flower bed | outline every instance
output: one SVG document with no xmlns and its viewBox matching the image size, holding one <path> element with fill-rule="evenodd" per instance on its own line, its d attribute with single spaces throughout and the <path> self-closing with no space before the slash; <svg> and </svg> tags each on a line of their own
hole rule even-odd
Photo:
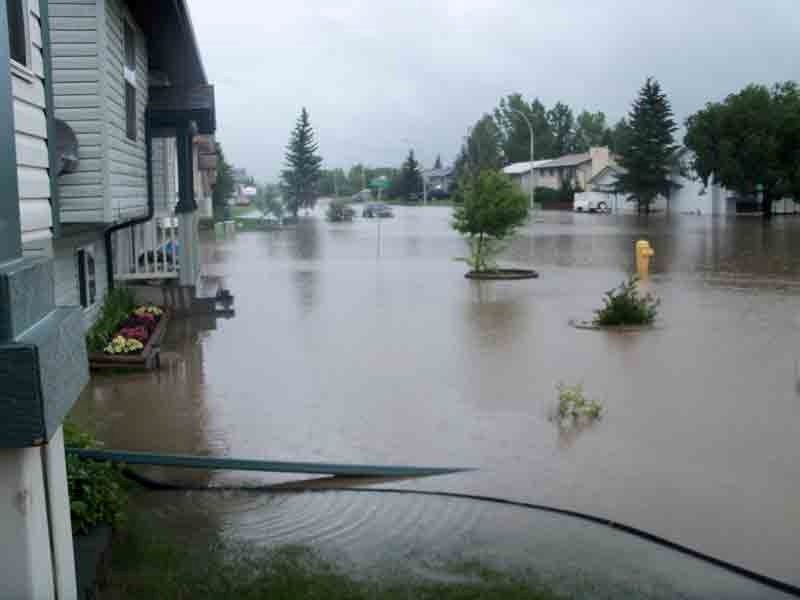
<svg viewBox="0 0 800 600">
<path fill-rule="evenodd" d="M 108 340 L 102 348 L 89 353 L 90 367 L 95 368 L 126 367 L 141 368 L 152 368 L 158 365 L 159 344 L 165 330 L 168 319 L 168 313 L 158 306 L 147 304 L 136 307 L 113 328 L 113 332 L 107 336 Z"/>
</svg>

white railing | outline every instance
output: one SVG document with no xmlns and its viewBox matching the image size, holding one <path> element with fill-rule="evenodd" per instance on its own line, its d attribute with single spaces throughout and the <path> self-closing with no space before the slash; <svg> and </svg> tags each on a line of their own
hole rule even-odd
<svg viewBox="0 0 800 600">
<path fill-rule="evenodd" d="M 177 278 L 179 274 L 179 242 L 178 219 L 174 217 L 160 217 L 116 232 L 114 242 L 115 248 L 114 275 L 116 280 L 143 280 Z"/>
</svg>

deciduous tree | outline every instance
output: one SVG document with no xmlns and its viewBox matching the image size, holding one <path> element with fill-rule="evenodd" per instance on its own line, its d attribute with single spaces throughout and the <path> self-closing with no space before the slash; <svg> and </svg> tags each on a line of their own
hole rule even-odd
<svg viewBox="0 0 800 600">
<path fill-rule="evenodd" d="M 770 89 L 762 85 L 750 85 L 735 94 L 731 94 L 722 103 L 710 103 L 686 120 L 687 131 L 684 142 L 694 155 L 694 167 L 699 176 L 707 183 L 712 174 L 715 181 L 745 197 L 761 194 L 763 214 L 765 218 L 771 217 L 773 201 L 787 195 L 800 199 L 800 90 L 795 82 L 785 82 Z"/>
</svg>

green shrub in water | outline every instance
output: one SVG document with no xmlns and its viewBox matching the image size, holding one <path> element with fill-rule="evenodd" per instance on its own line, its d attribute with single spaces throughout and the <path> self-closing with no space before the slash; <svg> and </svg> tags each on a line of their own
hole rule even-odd
<svg viewBox="0 0 800 600">
<path fill-rule="evenodd" d="M 78 458 L 72 455 L 67 455 L 66 460 L 68 486 L 73 534 L 87 534 L 91 528 L 100 525 L 116 526 L 124 520 L 124 510 L 128 501 L 127 484 L 120 466 L 111 463 Z M 100 444 L 91 435 L 79 429 L 74 423 L 66 422 L 64 426 L 65 445 L 69 447 L 88 448 L 97 448 Z"/>
<path fill-rule="evenodd" d="M 560 382 L 556 387 L 558 392 L 558 416 L 559 424 L 564 428 L 571 428 L 577 424 L 584 422 L 594 421 L 602 416 L 603 412 L 603 408 L 599 401 L 586 398 L 581 384 L 576 384 L 571 386 Z"/>
<path fill-rule="evenodd" d="M 648 293 L 641 295 L 638 290 L 638 277 L 633 276 L 619 286 L 607 292 L 603 298 L 604 306 L 595 312 L 594 324 L 607 326 L 630 325 L 645 325 L 653 323 L 657 315 L 657 309 L 661 301 Z"/>
<path fill-rule="evenodd" d="M 87 349 L 91 352 L 101 352 L 108 343 L 122 321 L 130 315 L 136 306 L 134 294 L 128 289 L 123 287 L 112 290 L 107 293 L 99 316 L 96 322 L 89 330 L 86 335 Z"/>
</svg>

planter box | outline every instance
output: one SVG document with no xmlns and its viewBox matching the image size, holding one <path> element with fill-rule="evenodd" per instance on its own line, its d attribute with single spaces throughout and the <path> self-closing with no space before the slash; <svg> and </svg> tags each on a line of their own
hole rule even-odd
<svg viewBox="0 0 800 600">
<path fill-rule="evenodd" d="M 127 354 L 113 355 L 102 352 L 89 352 L 89 364 L 91 369 L 119 368 L 138 369 L 152 369 L 160 366 L 160 343 L 165 333 L 170 314 L 166 309 L 141 353 L 135 354 Z"/>
</svg>

